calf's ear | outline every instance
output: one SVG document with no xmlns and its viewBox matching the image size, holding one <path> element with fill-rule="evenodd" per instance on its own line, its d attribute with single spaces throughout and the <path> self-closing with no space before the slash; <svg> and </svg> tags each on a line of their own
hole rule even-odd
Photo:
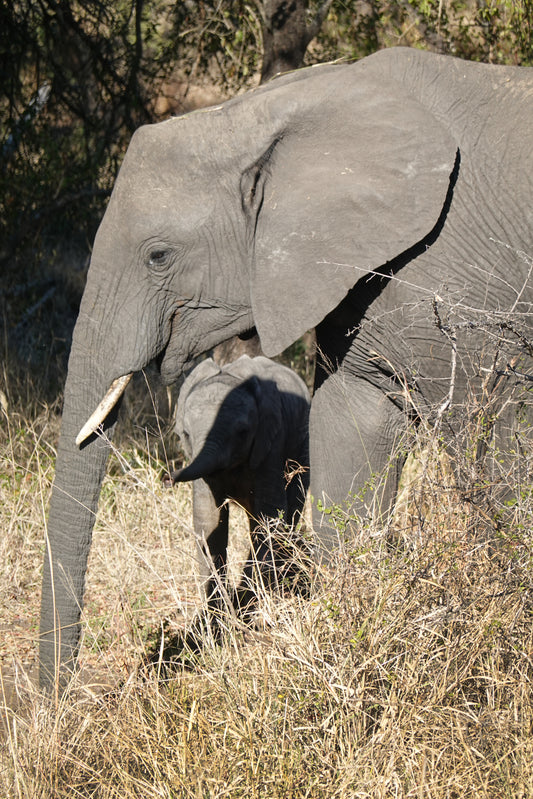
<svg viewBox="0 0 533 799">
<path fill-rule="evenodd" d="M 192 389 L 201 382 L 220 373 L 220 367 L 216 364 L 212 358 L 207 358 L 198 364 L 189 374 L 184 381 L 179 394 L 175 417 L 175 430 L 179 436 L 182 433 L 185 407 L 186 400 Z"/>
<path fill-rule="evenodd" d="M 250 454 L 250 467 L 254 470 L 260 468 L 261 464 L 265 462 L 282 433 L 282 418 L 281 401 L 278 389 L 274 381 L 253 376 L 246 384 L 247 388 L 253 395 L 257 410 L 257 424 Z"/>
</svg>

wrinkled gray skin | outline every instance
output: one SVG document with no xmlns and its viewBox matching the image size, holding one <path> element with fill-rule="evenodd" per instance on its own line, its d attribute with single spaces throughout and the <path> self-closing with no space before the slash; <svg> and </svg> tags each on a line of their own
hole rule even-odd
<svg viewBox="0 0 533 799">
<path fill-rule="evenodd" d="M 309 482 L 308 424 L 310 397 L 304 382 L 291 370 L 262 356 L 254 358 L 244 355 L 234 362 L 220 367 L 210 358 L 203 361 L 189 374 L 180 392 L 175 427 L 190 463 L 170 476 L 172 483 L 193 481 L 193 520 L 199 546 L 198 557 L 205 578 L 211 576 L 213 564 L 218 573 L 218 579 L 209 579 L 206 586 L 207 596 L 216 603 L 219 585 L 225 587 L 227 557 L 229 510 L 226 499 L 236 500 L 247 511 L 256 563 L 265 566 L 265 580 L 273 579 L 272 570 L 281 566 L 282 555 L 273 550 L 265 534 L 265 521 L 282 519 L 289 524 L 296 524 L 302 511 Z M 246 606 L 252 597 L 248 589 L 253 572 L 253 558 L 245 569 L 243 582 L 236 596 L 237 605 Z M 209 557 L 205 559 L 203 542 L 207 543 Z"/>
<path fill-rule="evenodd" d="M 76 654 L 87 557 L 109 447 L 94 434 L 78 447 L 74 438 L 113 380 L 157 359 L 163 380 L 171 384 L 195 357 L 231 336 L 257 328 L 265 355 L 277 354 L 313 326 L 321 353 L 310 417 L 311 489 L 315 499 L 339 503 L 387 465 L 410 410 L 428 418 L 449 396 L 454 331 L 458 334 L 452 409 L 472 389 L 520 383 L 518 375 L 530 368 L 519 337 L 531 338 L 531 256 L 533 252 L 533 70 L 484 65 L 399 47 L 383 51 L 350 65 L 324 65 L 291 73 L 215 108 L 139 129 L 133 137 L 96 239 L 70 356 L 62 425 L 48 528 L 53 577 L 46 557 L 42 598 L 41 641 L 42 680 L 47 683 L 56 663 L 71 667 Z M 499 332 L 494 324 L 511 310 L 517 332 L 506 331 L 510 351 L 495 361 L 482 351 L 483 340 Z M 400 461 L 391 468 L 381 502 L 387 508 L 395 494 Z M 328 550 L 335 546 L 336 537 L 316 516 L 317 544 Z M 104 428 L 111 437 L 117 411 L 109 412 Z"/>
</svg>

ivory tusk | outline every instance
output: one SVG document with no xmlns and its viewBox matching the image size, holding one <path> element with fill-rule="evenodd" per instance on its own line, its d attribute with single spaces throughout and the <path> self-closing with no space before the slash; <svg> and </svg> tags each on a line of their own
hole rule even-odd
<svg viewBox="0 0 533 799">
<path fill-rule="evenodd" d="M 79 447 L 82 442 L 92 434 L 105 420 L 109 413 L 119 400 L 132 377 L 134 373 L 129 373 L 114 380 L 106 394 L 95 410 L 80 431 L 76 439 L 76 443 Z"/>
</svg>

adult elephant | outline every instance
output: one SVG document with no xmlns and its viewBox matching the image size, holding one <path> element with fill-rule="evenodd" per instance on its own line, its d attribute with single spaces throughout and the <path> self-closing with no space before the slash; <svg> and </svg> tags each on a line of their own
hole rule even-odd
<svg viewBox="0 0 533 799">
<path fill-rule="evenodd" d="M 476 381 L 512 382 L 524 367 L 524 346 L 531 331 L 531 259 L 533 251 L 533 70 L 478 64 L 401 48 L 382 51 L 351 65 L 325 65 L 291 73 L 222 105 L 138 130 L 132 139 L 96 239 L 70 357 L 55 481 L 49 517 L 42 600 L 41 661 L 43 683 L 50 679 L 56 665 L 71 666 L 76 653 L 88 550 L 108 448 L 93 431 L 102 423 L 108 437 L 113 433 L 119 396 L 130 375 L 156 358 L 163 380 L 171 384 L 199 354 L 231 336 L 257 329 L 265 355 L 276 355 L 307 330 L 315 326 L 320 357 L 310 420 L 312 492 L 326 502 L 341 502 L 387 465 L 410 409 L 444 408 L 452 390 L 459 401 Z M 479 342 L 493 325 L 502 329 L 510 308 L 514 321 L 505 328 L 512 353 L 502 362 L 486 359 Z M 397 467 L 391 467 L 382 500 L 386 508 L 395 494 Z M 335 536 L 325 527 L 320 539 L 326 549 L 335 545 Z M 102 410 L 79 432 L 111 385 Z"/>
</svg>

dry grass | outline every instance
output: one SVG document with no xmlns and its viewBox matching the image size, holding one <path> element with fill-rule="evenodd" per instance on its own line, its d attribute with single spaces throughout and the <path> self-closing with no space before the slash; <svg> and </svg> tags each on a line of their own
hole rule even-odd
<svg viewBox="0 0 533 799">
<path fill-rule="evenodd" d="M 166 620 L 168 630 L 179 629 L 197 606 L 188 491 L 163 492 L 159 480 L 161 465 L 150 450 L 123 442 L 105 483 L 89 568 L 80 676 L 56 708 L 41 700 L 33 687 L 43 520 L 48 500 L 58 422 L 54 409 L 35 410 L 30 421 L 9 406 L 2 431 L 0 599 L 3 640 L 0 664 L 3 691 L 0 787 L 1 797 L 257 797 L 410 797 L 438 799 L 457 797 L 528 797 L 533 795 L 533 643 L 530 484 L 516 491 L 523 499 L 506 520 L 495 522 L 457 493 L 437 451 L 431 448 L 417 462 L 425 464 L 408 488 L 393 530 L 366 529 L 327 567 L 313 575 L 312 598 L 276 597 L 260 591 L 256 626 L 247 630 L 228 619 L 225 640 L 218 646 L 208 639 L 192 665 L 163 678 L 142 662 Z"/>
</svg>

